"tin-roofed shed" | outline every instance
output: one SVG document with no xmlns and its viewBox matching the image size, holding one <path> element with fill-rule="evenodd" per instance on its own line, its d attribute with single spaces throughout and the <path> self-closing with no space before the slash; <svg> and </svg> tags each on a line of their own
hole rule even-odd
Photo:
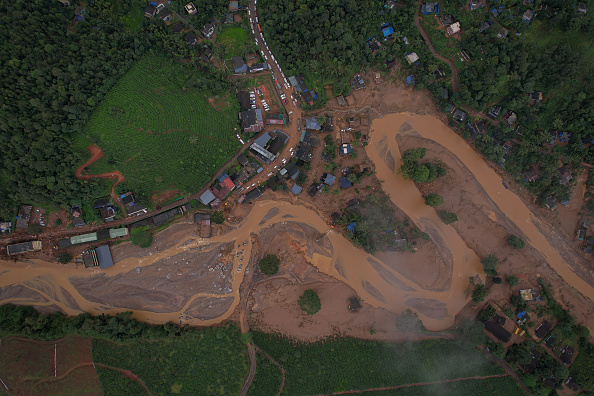
<svg viewBox="0 0 594 396">
<path fill-rule="evenodd" d="M 105 269 L 113 266 L 114 265 L 111 253 L 108 245 L 104 245 L 96 248 L 95 251 L 97 258 L 98 263 L 101 269 Z"/>
<path fill-rule="evenodd" d="M 87 243 L 97 241 L 97 233 L 91 233 L 87 234 L 79 235 L 71 237 L 71 242 L 73 245 Z"/>
</svg>

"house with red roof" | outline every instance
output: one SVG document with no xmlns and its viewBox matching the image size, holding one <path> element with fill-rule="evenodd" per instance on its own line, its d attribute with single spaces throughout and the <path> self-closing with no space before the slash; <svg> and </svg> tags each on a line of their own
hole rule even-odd
<svg viewBox="0 0 594 396">
<path fill-rule="evenodd" d="M 225 172 L 218 177 L 218 178 L 212 188 L 212 191 L 216 198 L 220 199 L 222 201 L 235 187 L 235 185 L 229 176 Z"/>
</svg>

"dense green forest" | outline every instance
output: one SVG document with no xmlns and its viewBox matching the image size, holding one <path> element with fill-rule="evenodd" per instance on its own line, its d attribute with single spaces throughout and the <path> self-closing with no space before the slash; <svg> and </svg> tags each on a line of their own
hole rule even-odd
<svg viewBox="0 0 594 396">
<path fill-rule="evenodd" d="M 0 22 L 4 26 L 0 48 L 0 157 L 0 198 L 2 202 L 0 216 L 9 217 L 18 202 L 45 204 L 53 203 L 65 205 L 91 198 L 100 187 L 99 183 L 79 181 L 74 177 L 74 170 L 85 157 L 71 148 L 72 136 L 82 130 L 92 111 L 102 100 L 110 89 L 148 49 L 167 53 L 176 58 L 186 57 L 197 58 L 196 51 L 191 51 L 181 35 L 172 33 L 160 20 L 136 19 L 136 25 L 142 25 L 142 30 L 127 29 L 119 22 L 145 4 L 129 1 L 91 1 L 86 5 L 85 20 L 74 22 L 74 7 L 66 8 L 57 3 L 46 0 L 4 2 L 0 2 Z M 206 65 L 199 65 L 203 78 L 196 83 L 205 90 L 219 92 L 228 88 L 219 75 Z M 194 61 L 188 67 L 198 65 Z"/>
</svg>

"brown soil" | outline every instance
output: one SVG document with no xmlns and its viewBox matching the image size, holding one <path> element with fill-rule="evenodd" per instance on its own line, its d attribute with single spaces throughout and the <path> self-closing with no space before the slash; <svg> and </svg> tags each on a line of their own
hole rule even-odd
<svg viewBox="0 0 594 396">
<path fill-rule="evenodd" d="M 162 204 L 172 199 L 176 196 L 180 194 L 180 191 L 172 188 L 167 190 L 155 192 L 152 196 L 151 198 L 152 202 L 156 205 L 157 208 L 160 208 Z"/>
</svg>

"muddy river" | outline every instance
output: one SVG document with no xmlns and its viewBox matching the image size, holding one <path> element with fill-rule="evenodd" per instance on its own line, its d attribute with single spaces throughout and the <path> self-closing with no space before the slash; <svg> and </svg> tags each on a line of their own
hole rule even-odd
<svg viewBox="0 0 594 396">
<path fill-rule="evenodd" d="M 305 250 L 306 259 L 321 271 L 347 283 L 370 305 L 398 312 L 410 307 L 418 313 L 428 330 L 442 330 L 451 326 L 455 316 L 469 299 L 468 277 L 484 276 L 479 258 L 463 241 L 453 227 L 443 224 L 433 208 L 426 206 L 420 193 L 413 183 L 394 173 L 400 162 L 398 136 L 413 135 L 433 140 L 452 152 L 476 178 L 492 201 L 523 233 L 527 242 L 540 251 L 544 259 L 571 285 L 590 299 L 594 298 L 594 290 L 571 270 L 570 266 L 539 229 L 547 229 L 532 214 L 520 198 L 502 186 L 500 177 L 455 133 L 434 117 L 405 114 L 392 114 L 374 121 L 367 153 L 375 164 L 378 178 L 384 181 L 382 187 L 394 203 L 408 215 L 417 226 L 430 235 L 451 272 L 449 286 L 445 291 L 428 291 L 399 273 L 391 266 L 355 247 L 339 233 L 329 228 L 324 219 L 306 207 L 285 202 L 257 201 L 248 216 L 225 235 L 202 240 L 192 235 L 184 236 L 167 248 L 117 260 L 114 267 L 104 271 L 66 266 L 34 260 L 22 262 L 0 262 L 0 302 L 52 307 L 68 314 L 76 314 L 85 311 L 95 314 L 133 310 L 135 318 L 153 323 L 177 322 L 183 312 L 185 324 L 208 325 L 221 322 L 231 315 L 239 302 L 239 288 L 252 254 L 252 234 L 257 234 L 270 227 L 302 225 L 314 230 L 311 234 L 315 248 Z M 220 272 L 221 282 L 214 281 L 208 291 L 198 290 L 175 297 L 175 290 L 167 290 L 167 282 L 174 282 L 175 275 L 163 272 L 158 290 L 174 299 L 176 303 L 153 309 L 148 304 L 138 307 L 119 304 L 108 296 L 101 299 L 93 298 L 92 288 L 101 289 L 103 281 L 108 293 L 123 276 L 143 276 L 144 271 L 160 271 L 167 261 L 177 257 L 195 269 L 184 273 L 197 278 L 210 273 L 198 271 L 207 267 L 211 274 L 216 274 L 212 258 L 191 260 L 182 257 L 191 252 L 222 255 L 223 245 L 231 248 L 228 272 Z M 208 301 L 208 307 L 224 301 L 216 316 L 200 315 L 194 304 L 199 301 Z M 156 290 L 152 297 L 157 307 L 159 296 Z"/>
</svg>

